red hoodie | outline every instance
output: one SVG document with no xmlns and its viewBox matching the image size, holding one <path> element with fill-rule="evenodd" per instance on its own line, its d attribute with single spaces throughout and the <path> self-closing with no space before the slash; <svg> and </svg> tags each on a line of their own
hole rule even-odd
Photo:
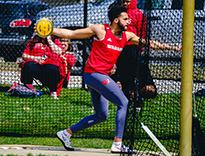
<svg viewBox="0 0 205 156">
<path fill-rule="evenodd" d="M 140 11 L 137 7 L 137 0 L 131 0 L 131 1 L 128 7 L 127 8 L 127 13 L 130 20 L 130 23 L 129 23 L 127 31 L 133 32 L 134 33 L 138 36 L 144 38 L 146 37 L 147 25 L 147 21 L 145 17 L 142 12 L 143 11 Z M 133 44 L 129 42 L 128 41 L 126 45 L 131 45 Z"/>
</svg>

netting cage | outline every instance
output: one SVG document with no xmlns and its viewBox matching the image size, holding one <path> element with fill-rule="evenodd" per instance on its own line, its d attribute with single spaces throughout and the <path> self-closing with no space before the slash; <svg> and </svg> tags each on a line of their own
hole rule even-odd
<svg viewBox="0 0 205 156">
<path fill-rule="evenodd" d="M 54 43 L 64 45 L 59 42 L 66 42 L 70 48 L 66 49 L 63 57 L 46 53 L 52 50 L 45 47 L 49 45 L 48 41 L 37 36 L 33 29 L 34 25 L 39 19 L 46 18 L 50 20 L 56 28 L 62 28 L 74 30 L 84 28 L 96 24 L 100 24 L 109 23 L 108 16 L 108 10 L 113 6 L 122 4 L 122 0 L 35 0 L 31 1 L 21 0 L 15 1 L 0 1 L 1 14 L 0 29 L 0 52 L 1 56 L 0 65 L 1 70 L 0 83 L 0 131 L 1 135 L 12 136 L 32 136 L 55 137 L 57 131 L 67 128 L 81 120 L 82 118 L 95 113 L 91 100 L 90 93 L 83 79 L 83 70 L 91 50 L 93 38 L 64 40 L 56 36 L 51 37 Z M 129 90 L 128 98 L 129 102 L 125 129 L 124 134 L 123 143 L 136 151 L 138 155 L 165 155 L 166 150 L 172 155 L 179 155 L 180 114 L 181 72 L 181 57 L 182 53 L 174 50 L 153 50 L 148 47 L 149 40 L 155 40 L 162 43 L 174 46 L 182 45 L 182 33 L 183 5 L 182 1 L 172 0 L 130 0 L 136 2 L 135 5 L 128 14 L 130 20 L 130 24 L 137 24 L 136 29 L 136 35 L 147 40 L 147 46 L 143 47 L 139 44 L 136 48 L 134 54 L 131 54 L 132 59 L 123 53 L 119 58 L 124 60 L 124 67 L 120 66 L 116 68 L 125 68 L 127 79 L 126 85 Z M 200 156 L 204 154 L 203 150 L 205 130 L 204 120 L 205 94 L 205 70 L 204 39 L 204 9 L 205 7 L 204 0 L 195 0 L 194 41 L 193 88 L 193 124 L 192 155 Z M 96 138 L 113 139 L 115 132 L 115 117 L 117 108 L 114 104 L 110 103 L 108 120 L 104 122 L 74 134 L 73 137 L 80 138 Z M 11 87 L 20 85 L 24 86 L 30 83 L 38 94 L 28 96 L 21 93 L 7 92 Z M 153 86 L 155 91 L 151 96 L 146 92 L 142 92 L 146 83 Z M 48 61 L 49 63 L 39 63 L 39 56 Z M 134 16 L 136 22 L 132 21 Z M 29 58 L 28 55 L 35 56 Z"/>
</svg>

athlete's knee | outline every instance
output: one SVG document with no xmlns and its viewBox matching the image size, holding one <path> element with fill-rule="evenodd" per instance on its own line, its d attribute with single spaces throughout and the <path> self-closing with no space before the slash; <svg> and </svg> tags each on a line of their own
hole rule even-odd
<svg viewBox="0 0 205 156">
<path fill-rule="evenodd" d="M 106 121 L 108 118 L 108 112 L 102 112 L 97 114 L 96 115 L 96 116 L 100 122 Z"/>
<path fill-rule="evenodd" d="M 125 111 L 127 110 L 128 104 L 129 102 L 127 98 L 123 98 L 125 99 L 121 100 L 121 102 L 118 106 L 117 104 L 119 110 L 120 109 L 121 109 Z"/>
</svg>

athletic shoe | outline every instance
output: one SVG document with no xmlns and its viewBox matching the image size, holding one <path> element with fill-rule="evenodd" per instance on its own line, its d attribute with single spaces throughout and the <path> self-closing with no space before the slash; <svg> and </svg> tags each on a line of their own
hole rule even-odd
<svg viewBox="0 0 205 156">
<path fill-rule="evenodd" d="M 129 149 L 129 147 L 127 147 L 124 145 L 122 145 L 122 147 L 115 146 L 114 143 L 111 148 L 111 153 L 118 153 L 129 154 L 127 153 L 132 154 L 136 154 L 136 151 Z"/>
<path fill-rule="evenodd" d="M 65 149 L 69 151 L 74 151 L 74 148 L 71 146 L 69 145 L 71 144 L 70 141 L 70 137 L 66 135 L 63 131 L 64 130 L 57 132 L 57 136 L 60 141 L 61 141 L 64 146 Z"/>
</svg>

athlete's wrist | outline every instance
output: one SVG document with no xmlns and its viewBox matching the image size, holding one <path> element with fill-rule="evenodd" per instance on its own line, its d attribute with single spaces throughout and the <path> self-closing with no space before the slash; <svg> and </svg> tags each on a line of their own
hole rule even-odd
<svg viewBox="0 0 205 156">
<path fill-rule="evenodd" d="M 174 45 L 172 49 L 175 51 L 176 51 L 176 45 L 175 47 Z"/>
</svg>

